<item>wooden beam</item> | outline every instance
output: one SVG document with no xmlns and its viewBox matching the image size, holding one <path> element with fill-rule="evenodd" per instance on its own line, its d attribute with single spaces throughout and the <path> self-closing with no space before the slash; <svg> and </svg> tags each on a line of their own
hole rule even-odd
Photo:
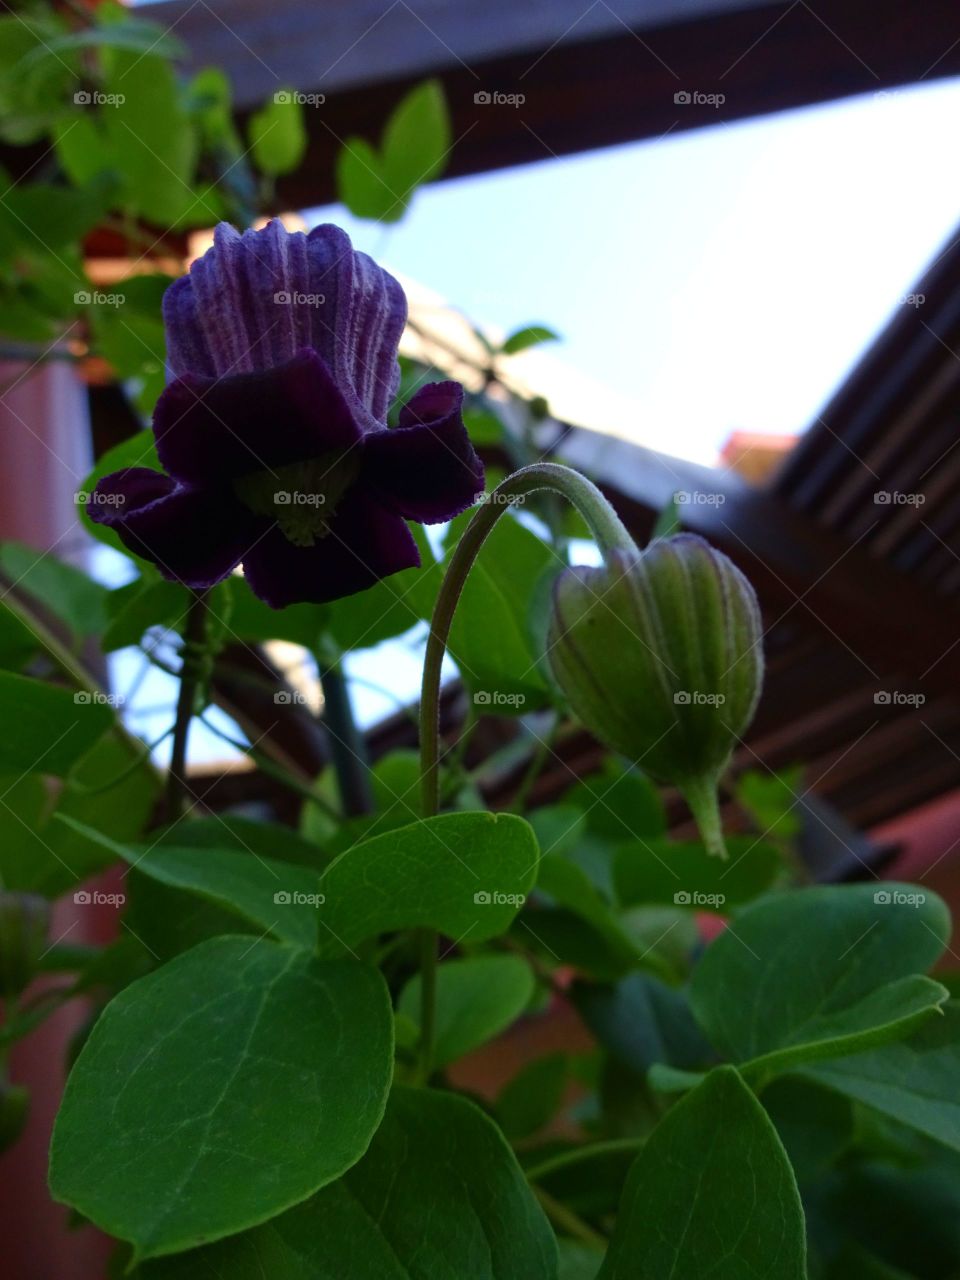
<svg viewBox="0 0 960 1280">
<path fill-rule="evenodd" d="M 333 165 L 342 140 L 352 135 L 377 137 L 390 110 L 410 86 L 429 74 L 441 78 L 451 105 L 455 143 L 447 178 L 639 140 L 960 72 L 960 8 L 951 0 L 925 0 L 923 7 L 896 0 L 833 0 L 829 7 L 800 0 L 622 0 L 586 5 L 583 0 L 555 0 L 537 7 L 508 0 L 489 0 L 483 5 L 445 0 L 316 0 L 308 5 L 299 0 L 237 0 L 216 6 L 185 0 L 169 0 L 151 7 L 148 14 L 187 44 L 191 68 L 214 64 L 227 70 L 240 108 L 251 109 L 283 86 L 326 95 L 323 105 L 306 109 L 310 142 L 304 166 L 280 184 L 279 199 L 289 207 L 308 207 L 333 199 Z M 520 106 L 477 102 L 474 95 L 497 92 L 524 95 Z"/>
</svg>

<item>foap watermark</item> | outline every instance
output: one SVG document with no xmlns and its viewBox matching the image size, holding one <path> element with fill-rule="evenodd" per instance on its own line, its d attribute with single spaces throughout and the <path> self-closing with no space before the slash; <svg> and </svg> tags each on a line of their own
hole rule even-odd
<svg viewBox="0 0 960 1280">
<path fill-rule="evenodd" d="M 326 95 L 322 93 L 305 93 L 294 90 L 279 90 L 274 93 L 273 98 L 274 103 L 278 105 L 295 105 L 316 107 L 324 104 L 326 100 Z"/>
<path fill-rule="evenodd" d="M 475 502 L 480 505 L 519 506 L 525 504 L 527 494 L 500 493 L 494 492 L 480 492 L 475 497 Z"/>
<path fill-rule="evenodd" d="M 98 690 L 83 690 L 73 693 L 73 702 L 78 705 L 105 705 L 113 707 L 121 707 L 126 699 L 121 694 L 109 693 Z"/>
<path fill-rule="evenodd" d="M 474 93 L 474 104 L 479 105 L 503 105 L 515 107 L 523 106 L 527 98 L 521 93 L 505 93 L 497 90 L 491 91 L 481 90 Z"/>
<path fill-rule="evenodd" d="M 498 905 L 523 906 L 526 901 L 526 894 L 506 893 L 495 890 L 481 890 L 474 893 L 473 900 L 475 905 Z"/>
<path fill-rule="evenodd" d="M 875 692 L 873 701 L 875 705 L 894 706 L 904 706 L 919 707 L 925 704 L 927 698 L 924 694 L 912 692 L 883 690 Z"/>
<path fill-rule="evenodd" d="M 274 905 L 298 905 L 323 906 L 327 898 L 321 893 L 309 893 L 297 890 L 281 890 L 274 893 L 273 898 Z"/>
<path fill-rule="evenodd" d="M 116 309 L 123 306 L 126 300 L 123 293 L 106 293 L 96 290 L 81 290 L 76 292 L 73 297 L 74 304 L 80 306 L 104 306 Z"/>
<path fill-rule="evenodd" d="M 911 306 L 916 309 L 923 305 L 926 300 L 925 294 L 921 293 L 909 293 L 901 296 L 898 303 L 903 306 Z"/>
<path fill-rule="evenodd" d="M 74 494 L 75 504 L 81 506 L 110 506 L 119 507 L 124 505 L 126 501 L 126 495 L 119 493 L 103 493 L 96 490 L 92 491 L 80 490 Z"/>
<path fill-rule="evenodd" d="M 78 106 L 93 106 L 97 107 L 108 106 L 113 107 L 122 106 L 126 101 L 126 96 L 121 93 L 105 93 L 98 90 L 77 90 L 73 96 L 73 103 Z"/>
<path fill-rule="evenodd" d="M 275 305 L 302 306 L 316 308 L 325 305 L 325 295 L 316 293 L 306 293 L 295 291 L 278 291 L 272 296 Z"/>
<path fill-rule="evenodd" d="M 688 906 L 710 908 L 722 907 L 726 901 L 726 896 L 718 893 L 705 893 L 694 890 L 677 890 L 673 896 L 674 904 L 680 906 Z"/>
<path fill-rule="evenodd" d="M 924 505 L 926 498 L 926 494 L 915 492 L 887 491 L 882 490 L 874 492 L 873 499 L 875 505 L 905 506 L 910 505 L 918 507 Z"/>
<path fill-rule="evenodd" d="M 695 505 L 722 506 L 726 500 L 726 495 L 718 492 L 696 491 L 676 491 L 673 496 L 676 505 Z"/>
<path fill-rule="evenodd" d="M 73 895 L 73 904 L 87 906 L 98 906 L 105 905 L 117 907 L 124 906 L 127 897 L 122 893 L 105 893 L 98 890 L 78 890 Z"/>
<path fill-rule="evenodd" d="M 273 700 L 276 705 L 308 705 L 309 700 L 305 694 L 298 690 L 278 690 L 273 695 Z"/>
<path fill-rule="evenodd" d="M 679 690 L 674 693 L 673 700 L 676 705 L 715 706 L 722 706 L 726 700 L 726 695 L 719 693 L 711 693 L 695 690 Z"/>
<path fill-rule="evenodd" d="M 897 889 L 882 889 L 875 891 L 873 897 L 874 903 L 878 905 L 902 905 L 918 907 L 926 903 L 926 894 L 920 891 L 912 891 L 908 892 Z"/>
<path fill-rule="evenodd" d="M 497 691 L 477 690 L 473 696 L 474 704 L 480 706 L 506 706 L 519 707 L 525 705 L 526 695 Z"/>
<path fill-rule="evenodd" d="M 273 495 L 273 501 L 275 505 L 292 506 L 306 506 L 319 507 L 324 505 L 326 501 L 326 495 L 322 493 L 295 491 L 276 491 Z"/>
<path fill-rule="evenodd" d="M 722 93 L 707 93 L 696 90 L 679 90 L 674 93 L 673 100 L 676 105 L 700 105 L 718 108 L 726 102 L 726 96 Z"/>
</svg>

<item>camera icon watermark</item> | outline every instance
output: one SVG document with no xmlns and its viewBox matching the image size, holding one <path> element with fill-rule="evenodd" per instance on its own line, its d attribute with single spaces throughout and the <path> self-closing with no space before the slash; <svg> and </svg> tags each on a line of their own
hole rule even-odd
<svg viewBox="0 0 960 1280">
<path fill-rule="evenodd" d="M 699 691 L 679 690 L 674 692 L 673 699 L 675 705 L 716 706 L 722 706 L 726 700 L 726 694 L 710 693 Z"/>
<path fill-rule="evenodd" d="M 527 494 L 499 494 L 495 492 L 479 492 L 475 497 L 474 502 L 480 505 L 520 506 L 526 502 Z"/>
<path fill-rule="evenodd" d="M 674 904 L 680 906 L 689 906 L 707 909 L 718 909 L 726 903 L 726 896 L 718 893 L 703 893 L 699 891 L 679 890 L 673 894 Z"/>
<path fill-rule="evenodd" d="M 273 898 L 274 905 L 298 905 L 321 906 L 327 901 L 323 893 L 309 893 L 297 890 L 290 891 L 281 890 L 274 893 Z"/>
<path fill-rule="evenodd" d="M 526 894 L 506 893 L 498 891 L 490 891 L 482 890 L 474 893 L 473 900 L 476 905 L 499 905 L 522 906 L 526 901 Z"/>
<path fill-rule="evenodd" d="M 309 700 L 304 693 L 299 690 L 279 690 L 274 693 L 273 698 L 274 705 L 308 705 Z"/>
<path fill-rule="evenodd" d="M 923 493 L 915 492 L 887 491 L 882 490 L 874 492 L 873 499 L 875 505 L 905 506 L 910 505 L 917 507 L 924 505 L 927 496 Z"/>
<path fill-rule="evenodd" d="M 905 891 L 897 889 L 881 889 L 874 892 L 873 900 L 876 905 L 903 905 L 917 907 L 923 905 L 926 901 L 926 894 L 921 891 Z"/>
<path fill-rule="evenodd" d="M 326 299 L 324 294 L 282 290 L 274 293 L 273 301 L 276 305 L 299 306 L 317 308 L 325 304 Z"/>
<path fill-rule="evenodd" d="M 276 491 L 273 495 L 273 504 L 279 506 L 305 506 L 320 507 L 326 503 L 326 494 L 313 492 L 295 491 Z"/>
<path fill-rule="evenodd" d="M 491 91 L 481 90 L 474 93 L 473 101 L 477 105 L 504 105 L 516 107 L 522 106 L 527 99 L 523 93 L 506 93 L 498 91 Z"/>
<path fill-rule="evenodd" d="M 473 693 L 473 704 L 480 706 L 501 706 L 522 707 L 526 701 L 526 695 L 496 691 L 479 690 Z"/>
<path fill-rule="evenodd" d="M 674 502 L 678 505 L 689 505 L 722 506 L 726 500 L 726 495 L 720 492 L 692 491 L 679 490 L 673 493 Z"/>
<path fill-rule="evenodd" d="M 117 708 L 122 706 L 125 701 L 124 695 L 106 692 L 99 690 L 78 690 L 73 695 L 73 702 L 78 705 L 104 705 Z"/>
<path fill-rule="evenodd" d="M 726 96 L 722 93 L 706 93 L 696 90 L 679 90 L 674 93 L 673 100 L 676 105 L 704 105 L 718 108 L 726 102 Z"/>
<path fill-rule="evenodd" d="M 106 306 L 116 309 L 124 305 L 126 300 L 124 295 L 120 293 L 106 293 L 96 290 L 79 290 L 74 293 L 73 298 L 74 304 L 80 306 Z"/>
<path fill-rule="evenodd" d="M 96 90 L 78 90 L 73 95 L 73 103 L 78 106 L 122 106 L 126 101 L 126 95 L 115 93 L 106 93 Z"/>
<path fill-rule="evenodd" d="M 875 705 L 884 706 L 907 706 L 917 708 L 923 706 L 926 701 L 926 695 L 914 692 L 882 690 L 875 692 L 873 699 Z"/>
<path fill-rule="evenodd" d="M 295 105 L 316 107 L 324 104 L 326 100 L 326 95 L 319 93 L 304 93 L 294 90 L 279 90 L 274 93 L 273 98 L 274 103 L 278 105 Z"/>
<path fill-rule="evenodd" d="M 124 906 L 127 897 L 122 893 L 106 893 L 96 890 L 77 890 L 73 895 L 73 901 L 75 905 L 92 906 L 100 906 L 104 905 L 117 907 Z"/>
<path fill-rule="evenodd" d="M 92 491 L 79 490 L 74 495 L 74 503 L 79 506 L 114 506 L 119 507 L 124 505 L 126 501 L 126 495 L 119 493 L 102 493 L 96 490 Z"/>
</svg>

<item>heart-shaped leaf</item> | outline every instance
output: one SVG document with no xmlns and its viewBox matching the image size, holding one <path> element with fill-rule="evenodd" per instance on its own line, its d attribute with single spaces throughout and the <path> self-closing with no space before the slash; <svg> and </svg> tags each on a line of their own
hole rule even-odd
<svg viewBox="0 0 960 1280">
<path fill-rule="evenodd" d="M 341 1175 L 362 1156 L 381 1119 L 392 1074 L 393 1022 L 387 988 L 378 973 L 351 960 L 319 961 L 304 951 L 250 938 L 222 937 L 203 943 L 123 990 L 101 1014 L 69 1078 L 52 1141 L 50 1183 L 54 1198 L 71 1205 L 103 1229 L 133 1244 L 135 1261 L 179 1251 L 253 1227 L 295 1205 Z"/>
</svg>

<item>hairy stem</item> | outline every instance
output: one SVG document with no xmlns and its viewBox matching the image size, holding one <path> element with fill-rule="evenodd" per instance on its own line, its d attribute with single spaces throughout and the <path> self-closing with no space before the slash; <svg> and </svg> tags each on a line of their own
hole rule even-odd
<svg viewBox="0 0 960 1280">
<path fill-rule="evenodd" d="M 182 816 L 187 789 L 186 766 L 188 739 L 202 673 L 197 657 L 205 641 L 207 613 L 206 591 L 194 592 L 187 614 L 183 638 L 183 655 L 172 750 L 164 803 L 166 823 L 172 823 Z"/>
<path fill-rule="evenodd" d="M 420 709 L 421 800 L 424 819 L 436 815 L 439 808 L 439 715 L 441 666 L 454 613 L 468 575 L 481 548 L 499 518 L 517 498 L 539 490 L 549 490 L 565 496 L 582 514 L 603 553 L 616 549 L 636 554 L 636 546 L 622 522 L 597 487 L 573 469 L 551 463 L 539 463 L 520 469 L 504 480 L 474 515 L 460 539 L 449 564 L 434 609 L 424 662 Z M 437 937 L 435 931 L 423 930 L 420 939 L 421 968 L 420 1079 L 428 1079 L 432 1068 L 435 1015 Z"/>
</svg>

